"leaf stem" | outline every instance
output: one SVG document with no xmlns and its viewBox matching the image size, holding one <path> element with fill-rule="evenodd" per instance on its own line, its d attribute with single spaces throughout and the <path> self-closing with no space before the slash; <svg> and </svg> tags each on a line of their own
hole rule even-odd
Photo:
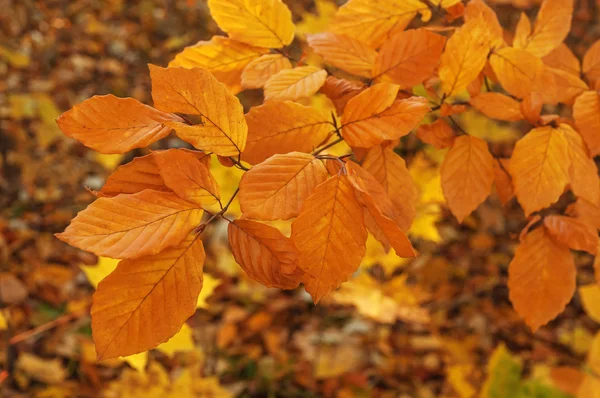
<svg viewBox="0 0 600 398">
<path fill-rule="evenodd" d="M 210 218 L 205 222 L 199 225 L 194 231 L 195 233 L 199 233 L 203 232 L 207 225 L 215 219 L 220 216 L 230 222 L 232 221 L 224 216 L 229 207 L 239 192 L 239 186 L 232 195 L 227 203 L 223 207 L 219 199 L 219 204 L 221 208 L 219 212 L 212 214 Z"/>
<path fill-rule="evenodd" d="M 343 141 L 343 138 L 338 138 L 330 143 L 318 149 L 312 153 L 315 156 L 327 149 L 328 149 Z"/>
</svg>

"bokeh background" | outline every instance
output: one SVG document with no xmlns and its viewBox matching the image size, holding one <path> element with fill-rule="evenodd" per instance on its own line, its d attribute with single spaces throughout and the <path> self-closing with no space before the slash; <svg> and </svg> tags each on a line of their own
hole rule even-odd
<svg viewBox="0 0 600 398">
<path fill-rule="evenodd" d="M 522 384 L 523 397 L 569 397 L 557 388 L 569 381 L 552 378 L 552 370 L 561 366 L 582 367 L 600 324 L 585 314 L 578 296 L 561 316 L 533 336 L 515 314 L 508 299 L 506 270 L 525 219 L 515 203 L 503 208 L 493 197 L 461 226 L 443 209 L 438 170 L 443 153 L 433 150 L 415 158 L 416 139 L 405 139 L 401 150 L 422 193 L 419 215 L 411 234 L 420 255 L 410 262 L 385 253 L 377 242 L 369 240 L 367 256 L 357 278 L 315 307 L 303 289 L 289 292 L 265 288 L 247 279 L 228 251 L 225 225 L 212 226 L 205 232 L 208 255 L 202 304 L 180 333 L 165 346 L 133 357 L 96 363 L 90 328 L 89 308 L 95 284 L 117 264 L 70 247 L 52 237 L 94 198 L 84 187 L 98 190 L 111 170 L 148 150 L 138 150 L 126 155 L 100 155 L 63 136 L 53 120 L 64 111 L 91 96 L 110 93 L 151 104 L 148 63 L 164 66 L 185 47 L 219 33 L 204 0 L 0 0 L 0 307 L 0 396 L 15 397 L 345 397 L 502 397 L 502 383 Z M 568 44 L 579 58 L 600 35 L 599 6 L 592 0 L 578 0 Z M 521 133 L 518 126 L 493 122 L 472 111 L 460 116 L 462 125 L 491 142 L 495 153 L 507 153 Z M 341 1 L 286 0 L 301 32 L 320 31 Z M 490 1 L 505 28 L 512 30 L 522 10 L 535 16 L 535 0 Z M 214 171 L 225 192 L 233 192 L 240 174 L 215 164 Z M 579 285 L 593 283 L 592 257 L 577 253 Z M 240 95 L 246 107 L 261 100 L 259 91 Z M 159 142 L 153 149 L 183 145 L 175 137 Z M 323 98 L 315 98 L 312 105 L 328 107 Z M 301 39 L 293 49 L 302 52 Z"/>
</svg>

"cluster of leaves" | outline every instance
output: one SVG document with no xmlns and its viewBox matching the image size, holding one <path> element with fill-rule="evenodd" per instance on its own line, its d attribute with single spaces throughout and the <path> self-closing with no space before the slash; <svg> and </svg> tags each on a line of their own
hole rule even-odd
<svg viewBox="0 0 600 398">
<path fill-rule="evenodd" d="M 59 239 L 97 255 L 121 259 L 115 270 L 98 285 L 92 308 L 92 329 L 99 359 L 146 351 L 169 339 L 194 312 L 203 281 L 204 248 L 200 237 L 207 225 L 217 219 L 226 219 L 232 254 L 249 277 L 269 287 L 295 289 L 301 282 L 316 302 L 348 280 L 361 264 L 368 232 L 402 258 L 416 254 L 405 233 L 414 221 L 418 190 L 404 161 L 395 151 L 400 139 L 420 125 L 416 136 L 426 144 L 448 149 L 441 167 L 441 185 L 449 209 L 461 223 L 490 195 L 493 184 L 504 204 L 515 196 L 529 220 L 509 269 L 510 298 L 516 310 L 534 330 L 556 317 L 571 299 L 575 289 L 575 267 L 569 249 L 597 252 L 597 229 L 600 225 L 600 180 L 592 157 L 600 152 L 598 137 L 600 96 L 594 88 L 600 79 L 600 43 L 590 48 L 583 61 L 584 82 L 579 61 L 563 42 L 570 29 L 574 0 L 544 0 L 533 26 L 523 13 L 514 33 L 504 32 L 493 10 L 482 1 L 400 1 L 350 0 L 338 10 L 324 33 L 306 35 L 306 50 L 321 57 L 327 67 L 313 57 L 293 58 L 286 49 L 295 38 L 291 12 L 280 0 L 208 0 L 211 15 L 228 37 L 218 36 L 185 49 L 166 68 L 150 65 L 154 108 L 127 97 L 96 96 L 76 106 L 57 119 L 62 132 L 101 153 L 122 153 L 149 145 L 175 131 L 178 137 L 196 148 L 155 151 L 118 168 L 96 194 L 99 198 L 75 218 Z M 529 123 L 533 128 L 515 144 L 511 159 L 493 155 L 486 141 L 463 130 L 453 117 L 471 107 L 495 120 Z M 238 189 L 225 201 L 208 163 L 214 154 L 222 165 L 245 171 Z M 235 94 L 244 89 L 264 89 L 264 103 L 246 112 Z M 427 23 L 435 12 L 449 22 L 464 20 L 463 24 L 405 29 L 418 14 Z M 328 96 L 335 110 L 331 115 L 299 102 L 319 92 Z M 573 120 L 541 112 L 545 104 L 573 105 Z M 225 213 L 237 198 L 243 217 L 232 221 Z M 276 227 L 276 220 L 293 220 L 289 237 Z M 572 203 L 566 210 L 559 200 L 567 190 Z M 420 85 L 422 97 L 409 90 Z"/>
</svg>

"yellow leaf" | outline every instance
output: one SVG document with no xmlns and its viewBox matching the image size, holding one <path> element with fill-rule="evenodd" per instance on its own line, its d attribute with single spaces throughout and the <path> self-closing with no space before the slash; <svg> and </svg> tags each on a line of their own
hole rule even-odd
<svg viewBox="0 0 600 398">
<path fill-rule="evenodd" d="M 311 196 L 305 201 L 298 217 L 292 222 L 292 239 L 300 252 L 299 266 L 311 277 L 315 280 L 313 299 L 317 303 L 322 296 L 323 290 L 329 290 L 338 286 L 352 275 L 360 265 L 361 260 L 365 253 L 365 245 L 367 234 L 363 219 L 363 211 L 355 196 L 353 187 L 346 176 L 337 175 L 318 185 Z"/>
<path fill-rule="evenodd" d="M 253 89 L 262 88 L 271 77 L 282 70 L 292 68 L 291 62 L 281 54 L 266 54 L 249 62 L 243 70 L 241 78 L 242 80 L 242 87 Z"/>
<path fill-rule="evenodd" d="M 227 38 L 219 36 L 213 36 L 210 41 L 201 41 L 194 45 L 187 47 L 180 53 L 169 63 L 169 67 L 202 68 L 209 71 L 214 75 L 216 79 L 225 84 L 234 95 L 242 89 L 242 72 L 246 66 L 268 52 L 266 49 L 252 46 Z"/>
<path fill-rule="evenodd" d="M 585 311 L 591 319 L 600 324 L 600 285 L 596 283 L 590 284 L 579 287 L 579 294 Z"/>
<path fill-rule="evenodd" d="M 281 219 L 286 220 L 297 216 L 300 212 L 301 207 L 305 200 L 313 191 L 315 187 L 327 179 L 327 172 L 322 162 L 311 155 L 298 152 L 293 152 L 288 154 L 274 155 L 254 167 L 244 175 L 239 186 L 239 198 L 240 206 L 246 218 L 252 218 L 262 220 L 274 220 Z"/>
<path fill-rule="evenodd" d="M 207 0 L 211 15 L 221 29 L 227 33 L 233 39 L 256 46 L 268 48 L 281 48 L 291 43 L 294 37 L 294 26 L 291 13 L 287 6 L 280 0 Z"/>
<path fill-rule="evenodd" d="M 326 140 L 334 131 L 334 127 L 330 119 L 314 108 L 302 105 L 289 101 L 270 101 L 260 106 L 253 107 L 245 117 L 249 128 L 247 146 L 242 155 L 242 159 L 252 164 L 260 163 L 275 154 L 282 154 L 296 151 L 301 152 L 311 152 Z"/>
<path fill-rule="evenodd" d="M 111 171 L 118 167 L 122 162 L 125 155 L 121 154 L 103 154 L 95 151 L 94 156 L 95 161 L 102 165 L 105 169 Z"/>
<path fill-rule="evenodd" d="M 319 55 L 323 57 L 326 62 L 349 73 L 367 78 L 372 76 L 373 67 L 378 53 L 372 48 L 363 42 L 348 36 L 331 33 L 326 33 L 307 35 L 307 41 L 311 48 Z"/>
<path fill-rule="evenodd" d="M 428 6 L 422 2 L 417 0 L 390 0 L 383 2 L 375 2 L 371 0 L 351 0 L 339 8 L 330 26 L 330 30 L 335 33 L 347 35 L 366 42 L 370 46 L 377 48 L 387 39 L 397 33 L 403 31 L 416 15 L 420 12 L 428 10 Z"/>
<path fill-rule="evenodd" d="M 76 216 L 64 232 L 55 236 L 73 246 L 92 252 L 97 255 L 118 258 L 133 258 L 158 253 L 168 247 L 179 244 L 201 221 L 203 211 L 172 193 L 149 190 L 145 190 L 135 194 L 114 196 L 110 198 L 99 198 Z"/>
<path fill-rule="evenodd" d="M 594 337 L 592 344 L 588 353 L 587 364 L 596 375 L 600 374 L 600 331 Z"/>
<path fill-rule="evenodd" d="M 148 350 L 140 353 L 120 358 L 123 360 L 133 368 L 141 373 L 145 372 L 146 367 L 148 363 Z"/>
<path fill-rule="evenodd" d="M 515 48 L 519 48 L 523 49 L 527 44 L 529 37 L 531 33 L 531 23 L 525 12 L 521 12 L 519 20 L 515 29 L 515 36 L 513 40 L 513 45 Z"/>
<path fill-rule="evenodd" d="M 417 125 L 430 110 L 424 97 L 412 97 L 407 99 L 395 100 L 400 86 L 389 83 L 379 83 L 365 90 L 348 101 L 342 117 L 342 134 L 347 143 L 352 147 L 369 148 L 379 144 L 385 140 L 394 140 L 406 135 Z"/>
<path fill-rule="evenodd" d="M 265 101 L 272 100 L 290 100 L 294 101 L 305 97 L 309 97 L 317 92 L 324 83 L 328 73 L 323 69 L 313 66 L 302 66 L 291 69 L 284 69 L 269 78 L 265 84 L 264 89 L 264 93 Z"/>
<path fill-rule="evenodd" d="M 528 233 L 517 248 L 515 255 L 509 266 L 509 297 L 515 309 L 534 332 L 561 313 L 571 299 L 576 287 L 576 268 L 571 254 L 567 246 L 556 243 L 546 232 L 544 228 L 538 228 Z"/>
<path fill-rule="evenodd" d="M 202 116 L 202 125 L 189 125 L 182 123 L 174 122 L 168 123 L 176 132 L 180 138 L 198 148 L 224 156 L 237 156 L 244 150 L 247 136 L 247 126 L 244 119 L 243 108 L 238 99 L 208 71 L 199 68 L 187 69 L 179 67 L 167 69 L 150 65 L 150 74 L 152 82 L 152 95 L 156 108 L 169 112 L 177 112 Z"/>
<path fill-rule="evenodd" d="M 494 174 L 493 170 L 494 160 L 489 151 L 487 143 L 479 138 L 464 135 L 456 138 L 454 144 L 448 152 L 441 167 L 441 181 L 444 195 L 451 210 L 460 223 L 487 198 L 491 191 L 491 187 L 494 180 Z"/>
<path fill-rule="evenodd" d="M 78 266 L 82 269 L 89 283 L 96 289 L 100 281 L 102 280 L 112 272 L 115 270 L 120 260 L 106 257 L 99 257 L 96 265 L 94 266 L 82 265 Z"/>
<path fill-rule="evenodd" d="M 511 174 L 517 198 L 524 210 L 526 215 L 546 207 L 557 201 L 569 181 L 569 170 L 570 166 L 569 145 L 562 131 L 548 126 L 533 129 L 517 142 L 510 163 L 509 170 Z"/>
<path fill-rule="evenodd" d="M 385 42 L 377 56 L 373 74 L 377 78 L 384 76 L 403 88 L 408 88 L 416 85 L 432 75 L 437 65 L 446 41 L 445 37 L 422 28 L 398 33 Z"/>
<path fill-rule="evenodd" d="M 540 59 L 521 49 L 506 47 L 492 53 L 490 60 L 490 64 L 500 83 L 505 90 L 511 94 L 519 98 L 523 98 L 534 90 L 543 73 L 544 67 L 543 63 Z"/>
<path fill-rule="evenodd" d="M 440 59 L 439 76 L 442 83 L 442 90 L 448 97 L 458 93 L 467 88 L 470 83 L 475 80 L 487 62 L 487 57 L 491 47 L 490 40 L 485 20 L 481 17 L 477 17 L 467 22 L 454 33 L 447 43 L 443 53 Z"/>
<path fill-rule="evenodd" d="M 109 154 L 116 154 L 125 153 L 133 149 L 147 146 L 169 134 L 171 130 L 167 123 L 181 121 L 182 119 L 175 115 L 163 112 L 143 104 L 132 98 L 119 98 L 111 95 L 95 96 L 75 106 L 60 116 L 56 122 L 64 134 L 99 152 Z"/>
<path fill-rule="evenodd" d="M 249 220 L 236 220 L 229 224 L 228 233 L 229 243 L 236 261 L 245 271 L 250 278 L 268 287 L 275 287 L 283 289 L 293 289 L 298 287 L 303 272 L 297 266 L 299 253 L 291 239 L 286 237 L 277 228 Z"/>
<path fill-rule="evenodd" d="M 422 206 L 418 206 L 417 209 L 415 218 L 408 232 L 410 236 L 420 238 L 434 242 L 441 242 L 442 240 L 436 225 L 442 219 L 441 209 L 440 205 L 433 204 Z"/>
<path fill-rule="evenodd" d="M 203 284 L 202 289 L 198 297 L 197 304 L 197 308 L 208 308 L 208 304 L 206 301 L 212 294 L 217 287 L 222 283 L 221 279 L 216 278 L 206 273 L 203 276 Z"/>
<path fill-rule="evenodd" d="M 8 325 L 7 322 L 6 318 L 3 312 L 0 312 L 0 331 L 7 330 Z"/>
<path fill-rule="evenodd" d="M 470 0 L 465 9 L 465 13 L 464 17 L 466 22 L 481 17 L 486 22 L 486 26 L 492 47 L 497 48 L 503 46 L 504 42 L 503 35 L 503 30 L 498 20 L 498 18 L 494 10 L 487 5 L 483 0 Z"/>
<path fill-rule="evenodd" d="M 570 30 L 573 11 L 573 0 L 544 0 L 541 6 L 532 32 L 527 36 L 526 40 L 521 40 L 515 41 L 515 47 L 524 49 L 538 57 L 543 57 L 560 45 L 567 36 Z"/>
<path fill-rule="evenodd" d="M 461 364 L 457 365 L 452 365 L 448 368 L 447 372 L 448 376 L 448 381 L 452 387 L 458 394 L 459 398 L 470 398 L 475 395 L 476 391 L 472 384 L 468 380 L 469 375 L 473 372 L 473 365 L 469 364 Z"/>
<path fill-rule="evenodd" d="M 202 287 L 202 270 L 205 256 L 202 241 L 195 236 L 191 236 L 177 246 L 167 249 L 156 255 L 132 260 L 125 260 L 118 264 L 117 269 L 102 281 L 94 295 L 91 313 L 93 337 L 99 360 L 124 355 L 130 355 L 153 348 L 166 341 L 180 330 L 181 326 L 196 310 L 198 296 Z M 170 294 L 170 289 L 176 286 L 183 294 Z"/>
<path fill-rule="evenodd" d="M 185 322 L 179 331 L 166 342 L 161 344 L 155 348 L 168 356 L 172 358 L 176 352 L 187 352 L 192 351 L 196 349 L 192 335 L 192 329 Z"/>
</svg>

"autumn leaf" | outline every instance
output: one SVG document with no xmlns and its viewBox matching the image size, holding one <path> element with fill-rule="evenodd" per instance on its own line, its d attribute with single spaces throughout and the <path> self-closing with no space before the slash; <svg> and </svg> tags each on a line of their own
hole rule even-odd
<svg viewBox="0 0 600 398">
<path fill-rule="evenodd" d="M 338 9 L 329 27 L 332 32 L 340 34 L 344 34 L 366 42 L 370 46 L 377 48 L 388 38 L 399 32 L 403 31 L 406 27 L 419 12 L 428 10 L 427 5 L 420 1 L 416 0 L 392 0 L 384 2 L 374 2 L 370 0 L 351 0 Z"/>
<path fill-rule="evenodd" d="M 492 53 L 490 60 L 490 64 L 500 83 L 505 90 L 511 94 L 519 98 L 523 98 L 535 88 L 541 78 L 544 68 L 543 62 L 538 58 L 523 49 L 506 47 Z"/>
<path fill-rule="evenodd" d="M 494 159 L 494 179 L 496 187 L 496 191 L 500 200 L 503 205 L 506 205 L 514 196 L 514 189 L 512 181 L 508 171 L 509 169 L 509 159 L 502 158 L 500 159 Z"/>
<path fill-rule="evenodd" d="M 600 81 L 600 40 L 597 40 L 586 52 L 583 60 L 582 69 L 586 77 L 590 82 L 593 87 L 599 79 Z"/>
<path fill-rule="evenodd" d="M 310 47 L 328 63 L 351 74 L 368 78 L 372 76 L 373 68 L 377 54 L 375 50 L 363 42 L 348 36 L 331 33 L 325 33 L 307 35 L 307 41 Z"/>
<path fill-rule="evenodd" d="M 573 11 L 573 0 L 544 0 L 539 10 L 535 24 L 531 33 L 527 35 L 526 39 L 515 41 L 515 47 L 524 49 L 533 55 L 538 57 L 542 57 L 546 55 L 561 44 L 568 34 L 571 26 L 571 22 Z"/>
<path fill-rule="evenodd" d="M 271 77 L 282 70 L 292 68 L 291 62 L 281 54 L 266 54 L 253 60 L 248 63 L 243 70 L 241 77 L 241 81 L 242 87 L 253 89 L 262 88 Z"/>
<path fill-rule="evenodd" d="M 500 93 L 492 92 L 485 92 L 487 93 L 482 93 L 470 100 L 470 104 L 476 109 L 485 115 L 493 119 L 508 121 L 516 121 L 524 119 L 521 111 L 521 107 L 519 102 L 508 96 Z"/>
<path fill-rule="evenodd" d="M 464 17 L 467 22 L 481 17 L 485 22 L 485 26 L 487 30 L 487 35 L 489 36 L 492 47 L 497 48 L 503 46 L 504 42 L 502 25 L 501 27 L 497 16 L 493 9 L 488 6 L 483 0 L 470 0 L 465 9 Z"/>
<path fill-rule="evenodd" d="M 193 204 L 182 199 L 173 193 L 149 190 L 145 190 L 138 193 L 98 199 L 77 215 L 63 233 L 55 234 L 58 238 L 71 245 L 92 252 L 97 255 L 118 258 L 135 258 L 147 255 L 156 254 L 169 247 L 177 245 L 200 223 L 203 211 Z"/>
<path fill-rule="evenodd" d="M 303 272 L 297 267 L 299 253 L 291 239 L 286 237 L 276 228 L 250 220 L 236 220 L 228 226 L 228 236 L 231 248 L 236 261 L 246 272 L 249 277 L 268 287 L 275 287 L 285 289 L 293 289 L 298 287 Z"/>
<path fill-rule="evenodd" d="M 402 31 L 386 40 L 377 55 L 373 75 L 377 78 L 384 76 L 403 88 L 408 88 L 416 85 L 432 75 L 439 61 L 446 39 L 442 36 L 424 29 Z"/>
<path fill-rule="evenodd" d="M 158 167 L 159 172 L 166 186 L 178 195 L 183 199 L 193 202 L 201 206 L 206 206 L 214 204 L 220 201 L 219 194 L 219 188 L 217 183 L 211 174 L 209 168 L 192 154 L 183 150 L 169 150 L 169 151 L 154 152 L 154 159 Z"/>
<path fill-rule="evenodd" d="M 430 109 L 423 98 L 416 97 L 400 100 L 395 100 L 400 86 L 389 83 L 379 83 L 365 90 L 348 101 L 342 116 L 342 136 L 351 147 L 358 147 L 369 148 L 379 144 L 385 140 L 393 140 L 408 134 L 421 120 Z"/>
<path fill-rule="evenodd" d="M 332 76 L 328 76 L 323 86 L 321 87 L 320 92 L 329 98 L 333 103 L 338 114 L 342 114 L 348 101 L 366 88 L 366 86 L 361 82 L 342 79 Z"/>
<path fill-rule="evenodd" d="M 562 132 L 568 144 L 570 162 L 569 173 L 571 189 L 576 196 L 587 200 L 593 203 L 598 203 L 600 200 L 600 179 L 598 173 L 598 169 L 595 162 L 589 155 L 586 147 L 581 136 L 569 125 L 562 123 L 557 129 Z"/>
<path fill-rule="evenodd" d="M 291 43 L 294 37 L 294 28 L 291 12 L 281 0 L 209 0 L 208 5 L 211 15 L 221 29 L 233 39 L 256 46 L 270 48 L 281 48 Z"/>
<path fill-rule="evenodd" d="M 320 112 L 315 108 L 298 104 L 290 101 L 270 101 L 260 106 L 253 107 L 246 116 L 246 121 L 249 129 L 246 149 L 242 154 L 242 159 L 252 164 L 260 163 L 275 154 L 294 152 L 311 152 L 320 144 L 324 142 L 334 130 L 332 123 Z"/>
<path fill-rule="evenodd" d="M 433 124 L 424 124 L 418 127 L 417 132 L 417 137 L 424 142 L 438 149 L 444 149 L 452 146 L 455 140 L 456 136 L 453 129 L 442 119 L 437 119 Z"/>
<path fill-rule="evenodd" d="M 368 230 L 372 232 L 375 237 L 387 245 L 391 246 L 399 257 L 414 257 L 415 253 L 413 248 L 405 233 L 398 225 L 395 221 L 396 217 L 393 204 L 389 199 L 383 187 L 370 173 L 362 168 L 354 162 L 347 161 L 346 166 L 349 181 L 357 191 L 356 193 L 360 203 L 366 208 L 366 215 L 365 223 Z"/>
<path fill-rule="evenodd" d="M 98 285 L 91 311 L 93 336 L 99 360 L 138 353 L 153 348 L 166 341 L 180 330 L 181 326 L 196 310 L 197 297 L 202 287 L 202 270 L 205 256 L 202 241 L 193 235 L 175 246 L 155 255 L 120 262 L 116 270 L 107 277 Z M 170 294 L 171 290 L 176 287 L 181 294 Z"/>
<path fill-rule="evenodd" d="M 323 69 L 313 66 L 301 66 L 291 69 L 284 69 L 269 78 L 264 86 L 264 93 L 265 101 L 272 100 L 290 100 L 294 101 L 302 98 L 309 97 L 317 92 L 324 83 L 328 73 Z"/>
<path fill-rule="evenodd" d="M 463 135 L 457 138 L 445 157 L 441 167 L 441 181 L 443 192 L 451 211 L 460 222 L 480 205 L 489 195 L 494 178 L 493 164 L 494 160 L 485 141 L 475 137 Z"/>
<path fill-rule="evenodd" d="M 572 297 L 576 286 L 576 271 L 572 256 L 567 246 L 556 242 L 546 233 L 544 228 L 538 228 L 528 233 L 517 248 L 515 255 L 509 266 L 509 297 L 515 309 L 533 331 L 546 324 L 562 312 Z"/>
<path fill-rule="evenodd" d="M 240 182 L 239 200 L 241 209 L 245 217 L 263 220 L 289 219 L 298 215 L 304 201 L 313 191 L 316 186 L 327 180 L 327 172 L 322 162 L 311 155 L 298 152 L 293 152 L 286 154 L 274 155 L 245 173 Z"/>
<path fill-rule="evenodd" d="M 247 126 L 244 119 L 243 108 L 238 99 L 230 93 L 224 85 L 216 80 L 210 72 L 200 68 L 188 69 L 179 67 L 165 69 L 150 64 L 150 74 L 152 82 L 152 96 L 156 107 L 166 111 L 177 112 L 201 116 L 203 122 L 198 125 L 189 125 L 182 123 L 170 123 L 180 138 L 198 148 L 224 156 L 237 156 L 245 147 L 247 135 Z"/>
<path fill-rule="evenodd" d="M 549 126 L 532 129 L 527 135 L 517 142 L 510 163 L 510 172 L 513 180 L 516 197 L 527 215 L 535 211 L 545 208 L 558 200 L 569 180 L 570 159 L 567 140 L 562 132 Z"/>
<path fill-rule="evenodd" d="M 579 59 L 573 53 L 566 44 L 563 43 L 557 47 L 545 56 L 542 59 L 545 65 L 552 68 L 561 70 L 577 77 L 579 77 L 581 73 L 581 67 Z"/>
<path fill-rule="evenodd" d="M 394 152 L 393 147 L 389 145 L 382 145 L 371 148 L 367 153 L 363 162 L 362 167 L 375 177 L 376 180 L 381 184 L 395 208 L 396 222 L 403 231 L 408 231 L 415 217 L 416 213 L 415 205 L 418 199 L 419 193 L 404 160 Z"/>
<path fill-rule="evenodd" d="M 588 316 L 596 322 L 600 324 L 600 286 L 594 282 L 593 284 L 586 285 L 579 287 L 578 291 L 582 302 L 583 307 Z"/>
<path fill-rule="evenodd" d="M 544 225 L 548 233 L 552 238 L 574 250 L 581 250 L 589 252 L 590 254 L 597 255 L 598 235 L 594 226 L 582 220 L 574 218 L 556 215 L 550 215 L 544 218 Z"/>
<path fill-rule="evenodd" d="M 119 98 L 112 95 L 95 96 L 75 106 L 57 119 L 57 124 L 64 134 L 79 141 L 90 148 L 102 153 L 111 154 L 125 153 L 133 149 L 147 146 L 168 135 L 172 129 L 166 123 L 182 121 L 180 117 L 172 114 L 163 112 L 143 104 L 132 98 Z"/>
<path fill-rule="evenodd" d="M 440 60 L 439 77 L 442 82 L 442 90 L 447 96 L 451 96 L 467 88 L 470 83 L 475 80 L 486 64 L 488 54 L 491 48 L 491 46 L 487 32 L 486 23 L 482 17 L 478 17 L 469 21 L 457 30 L 448 41 Z"/>
<path fill-rule="evenodd" d="M 544 102 L 549 104 L 564 103 L 572 103 L 574 99 L 584 92 L 589 89 L 586 83 L 582 81 L 579 77 L 563 70 L 549 67 L 545 67 L 540 80 L 534 89 L 541 94 Z"/>
<path fill-rule="evenodd" d="M 226 85 L 233 94 L 238 93 L 242 88 L 242 75 L 243 71 L 247 66 L 267 53 L 266 49 L 253 46 L 224 37 L 218 36 L 213 36 L 210 41 L 202 41 L 192 46 L 187 47 L 181 52 L 169 63 L 168 67 L 176 67 L 181 66 L 189 69 L 200 68 L 210 71 L 216 79 Z"/>
<path fill-rule="evenodd" d="M 323 289 L 335 288 L 348 279 L 359 266 L 361 260 L 365 253 L 365 244 L 367 237 L 367 232 L 364 225 L 362 209 L 355 196 L 354 189 L 347 176 L 337 175 L 317 186 L 311 196 L 307 198 L 303 205 L 299 215 L 292 223 L 292 239 L 300 252 L 299 267 L 316 280 L 313 298 L 316 304 L 322 296 Z"/>
<path fill-rule="evenodd" d="M 579 132 L 583 138 L 592 156 L 600 155 L 600 136 L 597 131 L 600 131 L 600 95 L 595 91 L 586 91 L 577 98 L 573 106 L 573 115 Z"/>
</svg>

